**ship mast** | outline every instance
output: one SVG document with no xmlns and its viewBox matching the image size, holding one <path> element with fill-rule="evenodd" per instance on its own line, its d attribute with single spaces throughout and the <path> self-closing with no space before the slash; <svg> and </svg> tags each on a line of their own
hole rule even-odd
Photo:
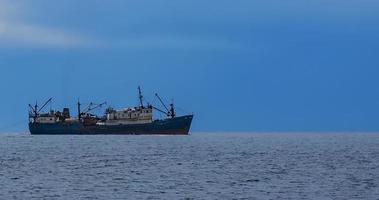
<svg viewBox="0 0 379 200">
<path fill-rule="evenodd" d="M 34 115 L 33 118 L 35 124 L 36 120 L 37 119 L 39 114 L 42 110 L 43 109 L 50 103 L 51 103 L 52 99 L 53 98 L 49 98 L 40 108 L 39 110 L 38 107 L 39 107 L 37 101 L 35 105 L 34 104 L 34 109 L 29 103 L 29 106 L 31 109 Z"/>
<path fill-rule="evenodd" d="M 77 108 L 78 112 L 78 119 L 80 122 L 81 118 L 81 104 L 78 98 Z"/>
<path fill-rule="evenodd" d="M 38 109 L 37 101 L 36 103 L 33 107 L 30 103 L 29 106 L 33 114 L 33 122 L 36 122 L 37 117 L 38 113 L 37 111 Z"/>
<path fill-rule="evenodd" d="M 144 106 L 143 103 L 143 96 L 141 91 L 141 87 L 139 85 L 138 87 L 139 97 L 140 105 L 143 109 Z"/>
<path fill-rule="evenodd" d="M 173 119 L 176 115 L 175 112 L 174 104 L 173 101 L 170 105 L 170 114 Z"/>
</svg>

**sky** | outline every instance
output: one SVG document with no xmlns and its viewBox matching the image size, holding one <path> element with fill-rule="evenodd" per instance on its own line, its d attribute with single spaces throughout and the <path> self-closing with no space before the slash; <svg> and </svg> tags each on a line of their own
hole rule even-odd
<svg viewBox="0 0 379 200">
<path fill-rule="evenodd" d="M 195 113 L 192 131 L 250 132 L 254 131 L 379 131 L 379 0 L 237 0 L 233 1 L 215 0 L 202 1 L 142 0 L 137 1 L 119 0 L 68 0 L 62 1 L 40 0 L 0 0 L 0 111 L 0 132 L 27 131 L 28 103 L 42 102 L 50 97 L 54 98 L 51 108 L 70 107 L 75 116 L 75 104 L 78 98 L 84 103 L 106 101 L 115 108 L 138 105 L 137 86 L 142 86 L 146 101 L 158 105 L 153 93 L 158 92 L 167 102 L 174 101 L 180 114 Z"/>
</svg>

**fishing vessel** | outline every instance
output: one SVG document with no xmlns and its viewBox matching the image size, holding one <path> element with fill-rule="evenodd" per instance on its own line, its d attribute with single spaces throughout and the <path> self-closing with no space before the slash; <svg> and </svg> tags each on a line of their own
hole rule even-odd
<svg viewBox="0 0 379 200">
<path fill-rule="evenodd" d="M 32 135 L 93 135 L 97 134 L 108 135 L 188 135 L 190 130 L 193 118 L 193 114 L 177 116 L 173 102 L 166 106 L 161 97 L 156 93 L 155 95 L 164 108 L 161 109 L 149 103 L 144 104 L 144 98 L 139 86 L 138 91 L 139 105 L 134 107 L 129 107 L 117 110 L 111 107 L 106 108 L 104 116 L 99 116 L 92 113 L 96 109 L 102 108 L 107 102 L 99 104 L 91 103 L 82 109 L 82 105 L 78 100 L 77 107 L 77 116 L 72 118 L 69 108 L 63 108 L 62 112 L 51 109 L 49 112 L 41 112 L 48 104 L 52 102 L 52 98 L 48 99 L 41 107 L 37 103 L 33 106 L 29 104 L 29 130 Z M 166 118 L 160 119 L 153 119 L 154 110 L 164 114 Z"/>
</svg>

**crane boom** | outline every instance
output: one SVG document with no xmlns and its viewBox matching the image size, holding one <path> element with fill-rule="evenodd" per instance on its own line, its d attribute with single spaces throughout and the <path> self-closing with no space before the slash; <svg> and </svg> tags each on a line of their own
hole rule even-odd
<svg viewBox="0 0 379 200">
<path fill-rule="evenodd" d="M 155 93 L 155 95 L 158 99 L 162 105 L 163 105 L 167 112 L 168 114 L 169 110 L 162 100 L 158 94 L 159 93 Z"/>
<path fill-rule="evenodd" d="M 91 104 L 90 102 L 88 106 L 84 108 L 82 113 L 86 113 L 90 111 L 90 109 L 93 104 L 92 101 Z"/>
<path fill-rule="evenodd" d="M 81 114 L 86 114 L 92 111 L 93 110 L 98 109 L 96 108 L 100 108 L 104 105 L 108 103 L 106 102 L 104 102 L 100 104 L 97 104 L 97 105 L 91 102 L 84 110 Z M 96 105 L 93 107 L 91 106 Z"/>
<path fill-rule="evenodd" d="M 47 100 L 43 105 L 37 112 L 38 113 L 49 103 L 52 101 L 52 98 L 51 98 Z"/>
<path fill-rule="evenodd" d="M 99 104 L 94 107 L 89 109 L 88 112 L 89 112 L 98 108 L 101 108 L 102 106 L 107 104 L 107 102 L 102 102 L 104 103 Z"/>
</svg>

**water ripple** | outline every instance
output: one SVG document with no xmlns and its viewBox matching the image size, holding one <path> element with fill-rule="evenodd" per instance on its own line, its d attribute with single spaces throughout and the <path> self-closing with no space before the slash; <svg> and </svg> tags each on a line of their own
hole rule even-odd
<svg viewBox="0 0 379 200">
<path fill-rule="evenodd" d="M 121 136 L 29 136 L 22 135 L 10 136 L 0 136 L 0 199 L 377 199 L 379 195 L 379 134 L 231 134 L 195 134 L 187 137 Z"/>
</svg>

